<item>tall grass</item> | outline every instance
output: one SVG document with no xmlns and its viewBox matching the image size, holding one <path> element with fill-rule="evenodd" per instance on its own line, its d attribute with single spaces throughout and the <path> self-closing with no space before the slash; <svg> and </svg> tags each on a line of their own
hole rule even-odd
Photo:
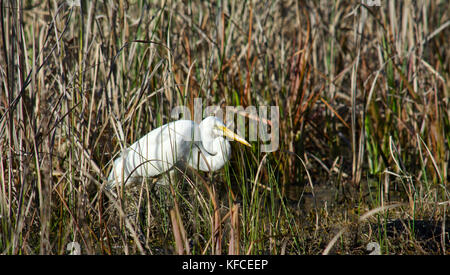
<svg viewBox="0 0 450 275">
<path fill-rule="evenodd" d="M 448 1 L 429 0 L 413 1 L 382 1 L 381 6 L 368 7 L 357 1 L 107 1 L 41 1 L 1 1 L 0 106 L 0 254 L 68 254 L 68 243 L 79 242 L 82 254 L 275 254 L 364 253 L 365 244 L 373 240 L 380 244 L 382 253 L 448 253 L 450 240 L 448 234 L 450 114 L 449 60 L 450 8 Z M 249 149 L 233 144 L 232 159 L 223 170 L 210 174 L 188 169 L 167 177 L 169 186 L 154 185 L 156 180 L 146 178 L 142 184 L 119 190 L 117 199 L 101 188 L 111 168 L 111 160 L 125 148 L 152 129 L 171 121 L 170 113 L 174 106 L 186 105 L 193 112 L 195 98 L 202 98 L 203 106 L 278 106 L 280 111 L 280 148 L 272 153 L 262 153 L 258 141 Z M 435 245 L 420 239 L 418 221 L 431 223 Z M 392 234 L 392 221 L 400 221 L 405 225 L 399 234 Z"/>
</svg>

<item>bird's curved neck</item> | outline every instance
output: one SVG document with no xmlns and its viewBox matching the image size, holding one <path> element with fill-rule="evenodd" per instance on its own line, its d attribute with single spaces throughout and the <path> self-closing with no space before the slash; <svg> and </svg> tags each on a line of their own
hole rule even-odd
<svg viewBox="0 0 450 275">
<path fill-rule="evenodd" d="M 192 148 L 191 157 L 189 157 L 188 164 L 195 169 L 199 169 L 203 171 L 213 171 L 221 169 L 224 165 L 226 161 L 230 158 L 231 148 L 229 142 L 225 138 L 221 137 L 217 137 L 211 140 L 207 139 L 197 143 L 193 144 Z"/>
</svg>

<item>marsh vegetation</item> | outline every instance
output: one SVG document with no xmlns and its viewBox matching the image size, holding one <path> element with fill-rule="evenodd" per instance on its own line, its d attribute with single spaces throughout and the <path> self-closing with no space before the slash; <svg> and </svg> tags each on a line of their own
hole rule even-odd
<svg viewBox="0 0 450 275">
<path fill-rule="evenodd" d="M 450 176 L 450 2 L 437 0 L 401 1 L 382 1 L 381 6 L 363 6 L 360 1 L 172 1 L 168 0 L 92 1 L 12 1 L 1 1 L 0 104 L 0 254 L 67 254 L 67 244 L 77 242 L 83 254 L 368 254 L 367 243 L 377 243 L 382 254 L 448 254 L 450 250 L 449 228 Z M 278 151 L 262 153 L 261 142 L 252 142 L 252 149 L 232 144 L 232 157 L 224 169 L 211 173 L 186 170 L 169 179 L 170 185 L 158 186 L 152 178 L 118 191 L 117 200 L 107 195 L 103 187 L 111 168 L 111 161 L 122 150 L 153 129 L 173 120 L 170 115 L 174 107 L 182 105 L 192 110 L 195 98 L 201 98 L 204 106 L 278 106 L 280 115 Z"/>
</svg>

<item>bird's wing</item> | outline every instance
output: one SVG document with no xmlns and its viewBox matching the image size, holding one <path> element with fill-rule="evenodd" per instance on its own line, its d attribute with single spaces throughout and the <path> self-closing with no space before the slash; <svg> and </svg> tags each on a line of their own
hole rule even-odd
<svg viewBox="0 0 450 275">
<path fill-rule="evenodd" d="M 127 156 L 126 166 L 129 171 L 135 170 L 139 176 L 150 177 L 158 175 L 168 170 L 184 156 L 189 153 L 191 141 L 195 135 L 196 125 L 193 121 L 185 120 L 179 120 L 162 126 L 152 131 L 130 146 Z"/>
<path fill-rule="evenodd" d="M 127 180 L 129 183 L 133 178 L 144 177 L 154 177 L 170 169 L 184 157 L 188 155 L 191 149 L 193 141 L 199 134 L 198 125 L 192 121 L 186 120 L 181 120 L 172 122 L 155 129 L 148 133 L 122 152 L 121 156 L 114 161 L 113 168 L 108 178 L 108 186 L 111 187 L 115 185 L 117 180 Z"/>
</svg>

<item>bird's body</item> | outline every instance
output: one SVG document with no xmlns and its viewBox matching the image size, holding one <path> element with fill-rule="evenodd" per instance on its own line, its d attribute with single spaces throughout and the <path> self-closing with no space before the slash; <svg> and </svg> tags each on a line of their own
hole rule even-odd
<svg viewBox="0 0 450 275">
<path fill-rule="evenodd" d="M 151 131 L 122 152 L 121 156 L 114 161 L 113 166 L 108 178 L 107 187 L 112 188 L 118 183 L 125 183 L 133 182 L 136 178 L 145 177 L 155 177 L 171 169 L 173 166 L 182 161 L 193 168 L 203 171 L 213 171 L 221 169 L 229 159 L 231 154 L 231 147 L 228 141 L 223 136 L 227 136 L 244 144 L 250 146 L 244 139 L 235 134 L 223 125 L 221 121 L 214 117 L 207 117 L 199 124 L 189 120 L 180 120 L 166 124 Z"/>
</svg>

